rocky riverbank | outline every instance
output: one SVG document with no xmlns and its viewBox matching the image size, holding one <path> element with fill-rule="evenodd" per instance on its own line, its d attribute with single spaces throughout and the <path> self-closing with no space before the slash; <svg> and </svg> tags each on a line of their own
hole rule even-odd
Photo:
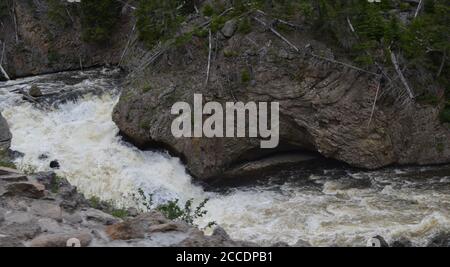
<svg viewBox="0 0 450 267">
<path fill-rule="evenodd" d="M 82 246 L 184 246 L 188 247 L 203 246 L 255 246 L 251 243 L 232 240 L 223 229 L 217 228 L 211 236 L 207 236 L 199 229 L 180 221 L 169 220 L 162 214 L 155 211 L 139 214 L 134 211 L 129 211 L 126 216 L 119 218 L 93 207 L 91 203 L 64 179 L 57 176 L 53 173 L 40 173 L 32 175 L 26 175 L 15 170 L 2 167 L 0 173 L 0 247 L 19 247 L 23 246 L 32 247 L 65 247 L 70 239 L 77 238 Z"/>
</svg>

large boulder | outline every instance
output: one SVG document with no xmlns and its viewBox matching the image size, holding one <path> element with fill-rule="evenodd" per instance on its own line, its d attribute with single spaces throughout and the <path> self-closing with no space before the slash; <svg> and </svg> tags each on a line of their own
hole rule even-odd
<svg viewBox="0 0 450 267">
<path fill-rule="evenodd" d="M 5 118 L 0 114 L 0 150 L 8 150 L 11 144 L 12 135 L 9 129 L 9 128 L 8 124 Z"/>
<path fill-rule="evenodd" d="M 128 86 L 124 90 L 113 114 L 113 119 L 124 135 L 133 143 L 143 148 L 152 147 L 162 147 L 179 156 L 186 162 L 188 170 L 197 178 L 206 179 L 223 175 L 242 163 L 284 150 L 299 150 L 317 152 L 326 157 L 339 160 L 358 167 L 373 169 L 393 164 L 434 164 L 450 162 L 450 129 L 439 121 L 439 107 L 411 103 L 398 106 L 389 91 L 384 91 L 375 108 L 374 116 L 369 126 L 377 85 L 373 76 L 344 66 L 293 51 L 287 44 L 269 32 L 253 32 L 245 36 L 238 34 L 219 43 L 217 55 L 211 67 L 209 82 L 205 87 L 206 70 L 208 56 L 204 49 L 209 40 L 195 37 L 188 45 L 170 50 L 153 65 L 141 72 L 134 72 Z M 175 138 L 171 132 L 171 125 L 176 116 L 170 114 L 173 103 L 184 101 L 192 105 L 194 94 L 202 94 L 204 102 L 215 101 L 220 103 L 241 101 L 245 103 L 249 101 L 261 102 L 276 101 L 280 103 L 280 146 L 276 149 L 260 149 L 260 140 L 253 138 Z M 311 47 L 318 54 L 325 54 L 331 58 L 329 47 L 299 33 L 287 37 L 299 47 Z"/>
</svg>

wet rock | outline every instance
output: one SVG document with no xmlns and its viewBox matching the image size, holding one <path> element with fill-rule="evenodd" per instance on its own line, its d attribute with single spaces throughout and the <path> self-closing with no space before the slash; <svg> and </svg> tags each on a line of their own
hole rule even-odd
<svg viewBox="0 0 450 267">
<path fill-rule="evenodd" d="M 0 209 L 0 224 L 4 222 L 5 220 L 5 216 L 6 210 L 5 210 L 1 208 Z"/>
<path fill-rule="evenodd" d="M 188 232 L 189 236 L 181 242 L 175 246 L 180 247 L 254 247 L 257 245 L 250 242 L 238 241 L 230 239 L 224 239 L 224 236 L 207 236 L 201 231 L 197 229 L 190 229 Z"/>
<path fill-rule="evenodd" d="M 405 238 L 402 238 L 393 242 L 392 243 L 391 247 L 413 247 L 413 245 L 411 241 Z"/>
<path fill-rule="evenodd" d="M 450 233 L 441 233 L 432 238 L 432 240 L 426 245 L 429 247 L 450 247 Z"/>
<path fill-rule="evenodd" d="M 5 118 L 0 114 L 0 150 L 2 150 L 4 151 L 10 148 L 11 141 L 12 137 L 12 135 L 9 129 L 9 126 Z"/>
<path fill-rule="evenodd" d="M 37 237 L 30 242 L 30 247 L 66 247 L 69 240 L 75 238 L 80 241 L 81 247 L 88 247 L 92 240 L 91 234 L 87 231 L 83 231 L 81 232 L 68 233 L 60 234 L 47 234 Z"/>
<path fill-rule="evenodd" d="M 157 225 L 153 225 L 148 228 L 148 233 L 162 232 L 179 231 L 186 229 L 182 224 L 174 222 L 168 222 L 170 223 L 166 223 Z"/>
<path fill-rule="evenodd" d="M 212 236 L 214 237 L 221 238 L 223 240 L 227 240 L 231 239 L 227 232 L 222 227 L 218 226 L 214 229 Z"/>
<path fill-rule="evenodd" d="M 51 167 L 49 168 L 55 169 L 59 169 L 60 167 L 60 165 L 58 161 L 56 160 L 52 160 L 54 161 L 51 161 L 49 166 Z"/>
<path fill-rule="evenodd" d="M 295 247 L 311 247 L 311 244 L 308 242 L 300 239 L 292 246 Z"/>
<path fill-rule="evenodd" d="M 0 175 L 0 181 L 7 182 L 23 182 L 28 180 L 27 176 L 22 174 L 8 174 L 4 175 Z"/>
<path fill-rule="evenodd" d="M 236 20 L 228 20 L 224 25 L 221 31 L 224 36 L 228 38 L 232 37 L 234 34 L 237 28 L 237 24 Z"/>
<path fill-rule="evenodd" d="M 81 212 L 82 216 L 84 216 L 87 221 L 91 221 L 103 224 L 104 225 L 111 225 L 119 222 L 120 220 L 116 218 L 111 215 L 96 209 L 86 209 L 88 210 Z"/>
<path fill-rule="evenodd" d="M 37 85 L 33 84 L 35 85 L 32 85 L 28 92 L 30 96 L 35 97 L 41 97 L 43 95 L 40 89 Z"/>
<path fill-rule="evenodd" d="M 5 193 L 2 195 L 8 196 L 23 197 L 27 197 L 35 199 L 37 199 L 41 198 L 45 196 L 45 186 L 41 184 L 33 182 L 17 182 L 15 183 L 7 184 L 5 187 Z"/>
<path fill-rule="evenodd" d="M 25 246 L 18 238 L 9 236 L 0 236 L 0 247 L 25 247 Z"/>
<path fill-rule="evenodd" d="M 39 161 L 40 160 L 44 160 L 48 159 L 48 155 L 44 154 L 42 154 L 38 156 Z"/>
<path fill-rule="evenodd" d="M 382 236 L 376 235 L 378 236 L 372 237 L 372 238 L 368 240 L 367 245 L 369 247 L 389 247 L 389 245 L 386 241 Z"/>
<path fill-rule="evenodd" d="M 290 247 L 288 243 L 284 242 L 278 242 L 276 243 L 275 243 L 271 246 L 274 247 Z"/>
<path fill-rule="evenodd" d="M 131 208 L 127 209 L 127 215 L 130 217 L 135 217 L 139 215 L 139 211 L 135 208 Z"/>
<path fill-rule="evenodd" d="M 142 214 L 134 218 L 107 227 L 106 232 L 112 240 L 126 240 L 144 238 L 152 233 L 152 232 L 165 230 L 163 231 L 181 230 L 180 224 L 177 226 L 169 225 L 170 221 L 165 218 L 161 213 L 155 211 L 143 214 Z M 186 229 L 189 227 L 185 227 Z"/>
</svg>

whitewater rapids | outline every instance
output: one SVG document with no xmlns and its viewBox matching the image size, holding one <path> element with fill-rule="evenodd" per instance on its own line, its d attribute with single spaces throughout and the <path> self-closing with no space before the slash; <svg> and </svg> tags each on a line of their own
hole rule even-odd
<svg viewBox="0 0 450 267">
<path fill-rule="evenodd" d="M 116 71 L 104 70 L 80 73 L 76 72 L 63 76 L 47 75 L 0 83 L 0 109 L 10 126 L 13 137 L 11 149 L 24 153 L 15 162 L 19 169 L 30 172 L 50 170 L 49 162 L 57 159 L 62 167 L 56 172 L 67 179 L 89 198 L 95 196 L 121 207 L 136 206 L 133 196 L 139 188 L 152 195 L 157 204 L 178 197 L 182 203 L 191 198 L 201 201 L 206 198 L 210 199 L 206 207 L 209 214 L 198 223 L 216 222 L 228 231 L 232 238 L 251 241 L 266 245 L 281 241 L 293 244 L 301 239 L 318 246 L 364 246 L 370 237 L 380 235 L 391 241 L 404 237 L 410 239 L 414 245 L 423 246 L 436 234 L 450 231 L 450 167 L 401 168 L 370 172 L 364 172 L 333 167 L 310 171 L 285 171 L 274 177 L 249 185 L 228 188 L 217 192 L 207 192 L 201 187 L 194 184 L 179 159 L 169 156 L 166 152 L 142 151 L 123 141 L 119 134 L 119 130 L 112 120 L 111 115 L 120 93 L 120 80 L 115 78 Z M 65 91 L 79 91 L 81 96 L 72 101 L 53 103 L 43 108 L 25 101 L 14 90 L 27 88 L 32 84 L 37 84 L 44 92 Z"/>
</svg>

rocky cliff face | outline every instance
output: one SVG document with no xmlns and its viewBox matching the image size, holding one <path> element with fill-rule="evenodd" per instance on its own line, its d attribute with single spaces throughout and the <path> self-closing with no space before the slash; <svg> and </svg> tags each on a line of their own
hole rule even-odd
<svg viewBox="0 0 450 267">
<path fill-rule="evenodd" d="M 118 63 L 131 27 L 128 22 L 129 17 L 126 12 L 122 15 L 116 29 L 109 42 L 101 45 L 84 42 L 81 37 L 81 28 L 79 3 L 67 4 L 67 7 L 57 11 L 62 14 L 53 14 L 51 8 L 51 1 L 4 0 L 8 9 L 2 12 L 0 28 L 0 56 L 4 43 L 5 48 L 2 65 L 11 78 L 71 70 Z M 0 73 L 0 79 L 5 79 Z"/>
<path fill-rule="evenodd" d="M 439 108 L 409 101 L 405 104 L 398 104 L 388 88 L 382 88 L 372 120 L 370 120 L 377 88 L 377 84 L 373 76 L 329 61 L 324 61 L 305 53 L 298 53 L 292 47 L 265 28 L 254 25 L 253 31 L 248 34 L 219 32 L 214 39 L 210 82 L 205 86 L 208 55 L 208 38 L 194 37 L 189 41 L 166 51 L 141 72 L 134 67 L 129 84 L 125 89 L 113 115 L 114 120 L 125 135 L 134 143 L 141 146 L 162 146 L 181 156 L 186 161 L 189 171 L 196 177 L 206 179 L 223 175 L 245 161 L 254 159 L 286 149 L 318 152 L 325 157 L 339 160 L 358 167 L 372 169 L 394 164 L 434 164 L 450 162 L 450 134 L 449 125 L 439 123 Z M 192 104 L 194 93 L 202 93 L 205 101 L 221 102 L 276 101 L 280 103 L 280 148 L 272 150 L 261 150 L 259 140 L 247 138 L 174 138 L 170 130 L 174 116 L 169 113 L 174 102 L 184 101 Z M 333 59 L 333 52 L 326 45 L 315 40 L 305 32 L 296 31 L 285 36 L 298 47 L 310 47 L 316 53 Z M 149 55 L 142 57 L 137 47 L 131 54 L 130 62 L 139 62 L 138 58 L 151 59 Z"/>
</svg>

